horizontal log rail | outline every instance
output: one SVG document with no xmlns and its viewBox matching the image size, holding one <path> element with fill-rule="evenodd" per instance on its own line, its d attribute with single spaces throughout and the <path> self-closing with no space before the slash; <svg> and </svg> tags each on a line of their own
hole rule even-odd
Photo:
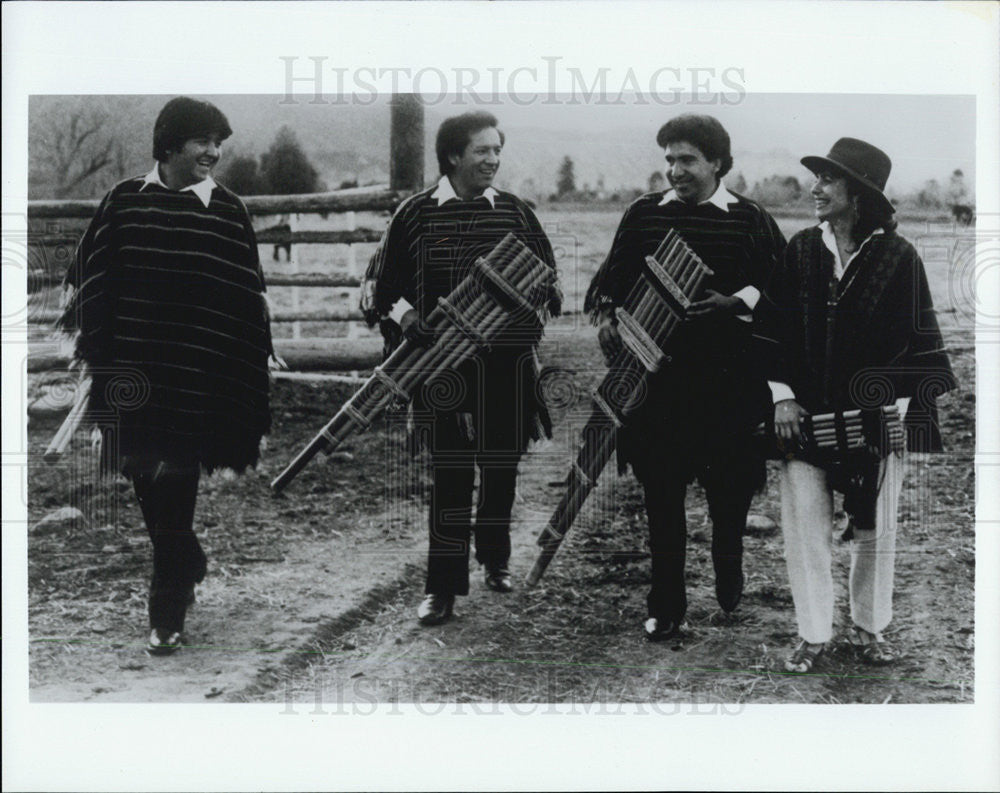
<svg viewBox="0 0 1000 793">
<path fill-rule="evenodd" d="M 377 242 L 381 239 L 382 231 L 376 229 L 364 228 L 337 231 L 315 230 L 292 231 L 280 228 L 272 228 L 256 231 L 257 244 L 351 244 Z M 67 246 L 75 248 L 84 232 L 82 228 L 77 234 L 62 232 L 56 233 L 36 232 L 30 234 L 30 245 L 38 247 L 51 248 Z"/>
<path fill-rule="evenodd" d="M 360 322 L 364 319 L 360 310 L 335 307 L 335 308 L 319 311 L 273 311 L 270 318 L 272 322 Z M 39 309 L 31 311 L 31 323 L 36 324 L 46 324 L 53 323 L 62 315 L 62 311 L 55 309 Z"/>
<path fill-rule="evenodd" d="M 251 215 L 258 216 L 289 214 L 331 214 L 355 211 L 392 211 L 409 193 L 389 190 L 379 190 L 358 193 L 334 192 L 311 194 L 276 196 L 247 196 L 242 199 Z M 92 218 L 100 202 L 96 199 L 85 200 L 37 200 L 28 202 L 28 219 Z"/>
<path fill-rule="evenodd" d="M 348 288 L 356 288 L 360 286 L 360 281 L 358 277 L 346 274 L 292 274 L 288 273 L 276 274 L 270 274 L 265 270 L 264 278 L 267 287 L 288 287 L 292 286 L 305 287 Z M 40 270 L 29 271 L 28 281 L 32 291 L 45 287 L 61 286 L 63 279 L 63 275 Z"/>
<path fill-rule="evenodd" d="M 356 288 L 360 286 L 360 279 L 354 276 L 343 274 L 333 274 L 329 275 L 317 274 L 278 274 L 270 275 L 265 271 L 264 278 L 267 286 L 293 286 L 339 288 Z"/>
<path fill-rule="evenodd" d="M 345 370 L 368 371 L 382 360 L 383 342 L 380 336 L 353 339 L 297 339 L 275 338 L 273 342 L 276 353 L 284 360 L 293 371 L 315 371 Z M 27 372 L 34 373 L 69 368 L 71 361 L 69 349 L 61 345 L 44 342 L 33 346 L 28 355 Z"/>
</svg>

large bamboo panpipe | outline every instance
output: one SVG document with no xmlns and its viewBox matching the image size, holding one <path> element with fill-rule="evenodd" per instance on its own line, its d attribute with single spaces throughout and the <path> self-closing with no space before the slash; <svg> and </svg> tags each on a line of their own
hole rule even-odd
<svg viewBox="0 0 1000 793">
<path fill-rule="evenodd" d="M 624 346 L 611 363 L 608 373 L 592 395 L 593 408 L 591 416 L 582 432 L 583 442 L 567 477 L 567 489 L 537 541 L 541 551 L 526 579 L 529 585 L 535 585 L 541 578 L 612 456 L 616 445 L 616 430 L 623 426 L 644 397 L 649 376 L 670 361 L 669 344 L 673 332 L 684 319 L 687 307 L 699 297 L 706 279 L 713 274 L 676 232 L 670 230 L 653 256 L 647 256 L 639 278 L 621 307 L 614 310 Z"/>
<path fill-rule="evenodd" d="M 405 339 L 402 343 L 289 464 L 270 484 L 274 492 L 280 492 L 319 451 L 330 453 L 355 431 L 364 430 L 395 398 L 408 402 L 421 385 L 432 382 L 444 372 L 455 368 L 476 354 L 489 349 L 504 332 L 516 327 L 527 333 L 536 333 L 540 325 L 538 313 L 545 301 L 554 272 L 512 234 L 507 234 L 486 257 L 477 259 L 469 275 L 445 298 L 441 298 L 426 320 L 437 340 L 431 347 L 423 347 Z"/>
<path fill-rule="evenodd" d="M 905 448 L 905 434 L 897 405 L 889 405 L 873 410 L 862 410 L 858 409 L 805 416 L 800 419 L 801 439 L 794 449 L 778 447 L 772 425 L 760 424 L 757 428 L 757 435 L 771 438 L 768 447 L 773 457 L 779 459 L 796 456 L 796 451 L 832 455 L 861 451 L 879 454 L 890 452 L 902 452 Z"/>
</svg>

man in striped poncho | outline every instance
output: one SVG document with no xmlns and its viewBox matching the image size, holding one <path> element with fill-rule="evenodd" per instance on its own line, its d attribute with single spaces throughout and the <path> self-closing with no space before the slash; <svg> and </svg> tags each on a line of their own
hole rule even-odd
<svg viewBox="0 0 1000 793">
<path fill-rule="evenodd" d="M 509 529 L 519 460 L 536 431 L 536 417 L 547 416 L 536 389 L 534 348 L 539 339 L 527 340 L 520 338 L 498 340 L 488 355 L 464 363 L 450 382 L 455 388 L 430 388 L 414 396 L 415 411 L 430 418 L 433 474 L 430 513 L 430 543 L 424 601 L 417 610 L 421 625 L 436 625 L 451 618 L 455 596 L 469 593 L 469 536 L 474 534 L 477 560 L 485 567 L 485 585 L 496 592 L 509 592 L 512 587 L 508 565 L 511 549 Z M 549 266 L 555 268 L 553 249 L 533 211 L 518 197 L 492 187 L 504 141 L 495 117 L 487 113 L 469 113 L 446 119 L 437 133 L 436 150 L 442 176 L 437 184 L 407 199 L 397 210 L 367 270 L 362 307 L 370 324 L 395 325 L 386 320 L 395 318 L 408 338 L 428 342 L 422 322 L 434 308 L 438 298 L 447 296 L 466 276 L 476 258 L 486 254 L 511 232 Z M 562 300 L 555 284 L 546 309 L 558 316 Z M 472 498 L 476 467 L 480 470 L 479 497 L 473 528 Z"/>
<path fill-rule="evenodd" d="M 652 586 L 647 598 L 648 616 L 643 631 L 652 642 L 676 636 L 686 612 L 685 565 L 686 536 L 685 496 L 688 483 L 697 478 L 703 486 L 713 527 L 712 553 L 717 601 L 726 613 L 735 610 L 743 595 L 742 534 L 753 494 L 765 481 L 765 465 L 752 443 L 752 429 L 770 414 L 770 396 L 765 380 L 750 364 L 751 313 L 786 243 L 772 218 L 756 203 L 728 191 L 721 181 L 732 165 L 729 136 L 716 118 L 685 114 L 669 121 L 658 131 L 657 142 L 664 150 L 671 190 L 643 195 L 628 208 L 619 226 L 611 250 L 588 290 L 585 307 L 600 324 L 599 339 L 609 361 L 620 344 L 614 314 L 639 276 L 644 257 L 653 254 L 669 229 L 675 230 L 714 273 L 706 282 L 704 297 L 689 308 L 686 321 L 673 336 L 670 362 L 651 378 L 647 398 L 618 435 L 619 459 L 630 464 L 644 488 L 652 559 Z"/>
<path fill-rule="evenodd" d="M 104 199 L 80 244 L 64 283 L 72 292 L 60 325 L 66 331 L 78 331 L 74 357 L 85 364 L 93 377 L 87 413 L 102 426 L 102 464 L 105 471 L 120 471 L 131 479 L 153 544 L 153 571 L 149 600 L 150 654 L 170 654 L 180 646 L 185 614 L 206 571 L 206 557 L 192 529 L 200 469 L 230 468 L 238 472 L 258 462 L 260 440 L 270 427 L 267 362 L 272 346 L 256 241 L 248 213 L 239 198 L 213 180 L 210 172 L 219 159 L 221 142 L 232 134 L 226 117 L 212 104 L 183 97 L 167 102 L 154 124 L 154 166 L 148 174 L 119 183 Z"/>
</svg>

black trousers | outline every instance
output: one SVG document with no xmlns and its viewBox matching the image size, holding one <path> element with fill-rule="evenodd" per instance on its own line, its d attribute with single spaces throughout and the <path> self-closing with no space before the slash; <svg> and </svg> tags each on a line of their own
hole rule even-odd
<svg viewBox="0 0 1000 793">
<path fill-rule="evenodd" d="M 470 440 L 464 434 L 457 414 L 447 413 L 435 417 L 432 456 L 433 478 L 430 503 L 428 568 L 425 593 L 467 595 L 469 590 L 470 539 L 475 538 L 476 559 L 480 564 L 506 566 L 511 553 L 510 523 L 520 451 L 498 451 L 490 436 L 490 427 L 476 421 L 477 438 Z M 474 527 L 472 517 L 473 495 L 477 466 L 481 475 Z"/>
<path fill-rule="evenodd" d="M 652 585 L 647 597 L 648 615 L 664 621 L 681 622 L 686 614 L 687 602 L 685 579 L 686 535 L 685 497 L 690 474 L 671 466 L 646 470 L 642 479 L 649 527 L 649 536 L 652 565 Z M 712 523 L 711 552 L 716 579 L 716 590 L 720 601 L 728 600 L 734 589 L 741 585 L 743 544 L 742 538 L 756 483 L 748 480 L 743 466 L 721 459 L 701 468 L 696 477 L 704 489 Z"/>
<path fill-rule="evenodd" d="M 207 567 L 207 559 L 193 530 L 193 521 L 200 471 L 197 466 L 172 467 L 164 464 L 131 474 L 134 487 L 153 547 L 153 570 L 150 588 L 149 607 L 150 627 L 177 631 L 183 630 L 186 611 L 194 584 L 203 580 Z"/>
<path fill-rule="evenodd" d="M 430 388 L 418 401 L 429 424 L 433 479 L 429 517 L 428 569 L 425 590 L 427 594 L 468 595 L 470 544 L 474 536 L 477 562 L 489 566 L 506 566 L 511 555 L 510 522 L 515 492 L 518 463 L 528 444 L 534 380 L 534 371 L 530 348 L 496 347 L 486 360 L 474 359 L 457 371 L 462 381 L 452 389 Z M 459 417 L 464 413 L 471 416 L 473 438 L 468 436 Z M 473 522 L 473 495 L 477 467 L 480 475 L 479 492 Z M 445 390 L 455 397 L 454 403 L 441 398 Z"/>
</svg>

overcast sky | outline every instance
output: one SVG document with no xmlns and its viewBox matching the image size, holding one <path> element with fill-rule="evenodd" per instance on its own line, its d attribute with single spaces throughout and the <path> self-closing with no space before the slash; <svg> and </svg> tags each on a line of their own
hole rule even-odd
<svg viewBox="0 0 1000 793">
<path fill-rule="evenodd" d="M 597 132 L 623 127 L 648 127 L 653 148 L 655 133 L 661 124 L 679 112 L 701 112 L 716 116 L 730 132 L 734 151 L 765 152 L 784 149 L 798 158 L 807 154 L 826 154 L 835 139 L 844 136 L 861 138 L 885 150 L 893 161 L 892 183 L 906 189 L 959 167 L 972 177 L 975 160 L 975 98 L 964 96 L 839 94 L 747 94 L 738 105 L 692 105 L 681 102 L 672 107 L 652 103 L 617 106 L 593 104 L 531 105 L 522 107 L 508 102 L 495 110 L 506 126 L 533 126 L 563 129 L 578 127 Z M 436 106 L 434 114 L 443 113 L 443 106 Z"/>
</svg>

